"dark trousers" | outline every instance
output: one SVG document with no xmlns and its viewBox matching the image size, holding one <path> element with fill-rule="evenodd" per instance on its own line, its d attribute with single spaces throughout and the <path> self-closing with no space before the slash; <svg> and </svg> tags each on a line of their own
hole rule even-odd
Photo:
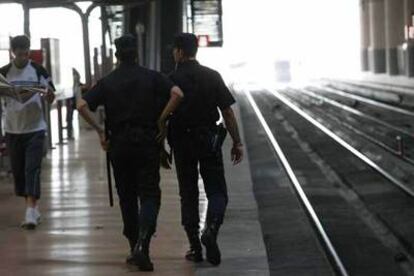
<svg viewBox="0 0 414 276">
<path fill-rule="evenodd" d="M 111 144 L 110 157 L 113 168 L 116 185 L 124 226 L 123 234 L 132 242 L 138 240 L 140 227 L 144 227 L 155 230 L 161 199 L 161 191 L 159 186 L 160 178 L 159 171 L 160 167 L 159 150 L 157 146 L 150 146 L 146 147 L 133 145 L 126 143 L 115 144 Z"/>
<path fill-rule="evenodd" d="M 69 139 L 73 138 L 73 116 L 74 112 L 76 109 L 76 99 L 77 98 L 73 97 L 66 100 L 66 122 L 67 134 Z"/>
<path fill-rule="evenodd" d="M 228 201 L 228 196 L 224 172 L 223 159 L 221 150 L 214 154 L 207 154 L 200 152 L 200 148 L 197 142 L 197 138 L 190 134 L 187 134 L 180 137 L 174 145 L 174 158 L 178 178 L 181 201 L 181 208 L 182 224 L 187 231 L 190 230 L 199 229 L 199 190 L 198 186 L 199 172 L 202 177 L 206 194 L 208 201 L 207 216 L 206 221 L 207 225 L 213 222 L 219 224 L 223 223 L 225 212 Z"/>
<path fill-rule="evenodd" d="M 6 139 L 7 149 L 10 157 L 12 172 L 14 177 L 15 191 L 16 195 L 24 197 L 30 196 L 39 199 L 41 194 L 40 183 L 41 166 L 43 155 L 43 151 L 45 135 L 45 131 L 39 131 L 37 132 L 22 134 L 14 134 L 6 133 Z"/>
</svg>

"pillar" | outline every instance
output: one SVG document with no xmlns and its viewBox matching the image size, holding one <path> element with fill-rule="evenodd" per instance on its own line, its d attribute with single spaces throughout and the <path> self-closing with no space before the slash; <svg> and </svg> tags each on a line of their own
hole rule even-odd
<svg viewBox="0 0 414 276">
<path fill-rule="evenodd" d="M 406 41 L 404 44 L 404 60 L 405 62 L 404 67 L 405 75 L 409 77 L 413 77 L 414 75 L 414 41 L 409 36 L 408 30 L 413 24 L 412 16 L 414 13 L 414 0 L 404 0 L 404 13 L 405 31 L 406 29 L 405 35 Z"/>
<path fill-rule="evenodd" d="M 90 51 L 90 44 L 89 37 L 90 39 L 89 32 L 89 28 L 88 23 L 89 25 L 89 20 L 88 16 L 84 15 L 81 15 L 82 31 L 83 38 L 84 52 L 85 73 L 85 79 L 86 85 L 90 86 L 92 83 L 91 60 Z"/>
<path fill-rule="evenodd" d="M 22 5 L 24 14 L 24 34 L 29 37 L 30 37 L 30 9 L 27 2 L 28 2 L 27 0 L 23 2 L 22 1 Z"/>
<path fill-rule="evenodd" d="M 85 74 L 85 81 L 87 86 L 93 85 L 92 84 L 91 61 L 90 50 L 89 31 L 89 27 L 88 25 L 89 21 L 89 17 L 91 13 L 98 5 L 95 3 L 93 3 L 88 7 L 86 12 L 84 13 L 80 7 L 73 3 L 68 4 L 61 6 L 64 7 L 71 9 L 78 13 L 81 19 L 82 29 L 84 52 Z"/>
<path fill-rule="evenodd" d="M 144 60 L 145 62 L 144 55 L 144 44 L 145 38 L 144 40 L 145 32 L 145 25 L 141 23 L 137 23 L 135 33 L 136 31 L 137 39 L 138 62 L 142 67 L 144 64 Z"/>
<path fill-rule="evenodd" d="M 385 20 L 386 52 L 386 70 L 389 75 L 399 75 L 398 52 L 398 47 L 402 45 L 404 42 L 404 0 L 385 0 Z"/>
<path fill-rule="evenodd" d="M 176 34 L 181 33 L 183 30 L 182 21 L 183 23 L 183 0 L 170 0 L 168 1 L 159 1 L 161 4 L 161 71 L 167 73 L 171 72 L 175 66 L 172 53 L 172 43 Z"/>
<path fill-rule="evenodd" d="M 146 53 L 147 53 L 146 57 L 145 64 L 148 68 L 159 71 L 161 62 L 160 61 L 160 30 L 160 25 L 161 20 L 160 11 L 160 1 L 150 1 L 148 7 L 148 13 L 149 15 L 147 24 L 148 26 L 147 30 L 146 43 Z"/>
<path fill-rule="evenodd" d="M 386 48 L 385 33 L 385 21 L 384 19 L 385 15 L 385 11 L 384 0 L 372 0 L 369 2 L 370 36 L 369 59 L 370 66 L 370 70 L 375 73 L 386 73 L 386 53 L 385 46 Z"/>
<path fill-rule="evenodd" d="M 369 60 L 368 49 L 370 45 L 370 24 L 369 9 L 368 0 L 360 0 L 360 14 L 361 36 L 361 70 L 364 71 L 369 71 Z"/>
<path fill-rule="evenodd" d="M 101 12 L 101 27 L 102 31 L 101 35 L 102 39 L 101 54 L 101 62 L 102 60 L 101 69 L 101 77 L 106 76 L 109 70 L 108 66 L 107 65 L 107 51 L 106 36 L 108 23 L 107 16 L 106 7 L 104 6 L 100 6 Z"/>
<path fill-rule="evenodd" d="M 404 0 L 404 22 L 406 26 L 412 26 L 412 16 L 414 12 L 414 0 Z"/>
<path fill-rule="evenodd" d="M 135 7 L 132 7 L 125 12 L 125 29 L 131 34 L 136 35 L 137 41 L 138 63 L 143 66 L 147 66 L 148 54 L 147 49 L 147 44 L 149 30 L 151 29 L 150 24 L 150 3 L 146 3 Z M 155 48 L 151 48 L 150 51 L 154 51 Z"/>
</svg>

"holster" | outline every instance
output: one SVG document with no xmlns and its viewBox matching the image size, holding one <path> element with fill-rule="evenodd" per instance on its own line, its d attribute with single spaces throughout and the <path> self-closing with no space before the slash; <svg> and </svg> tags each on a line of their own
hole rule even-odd
<svg viewBox="0 0 414 276">
<path fill-rule="evenodd" d="M 200 157 L 212 156 L 220 153 L 227 134 L 227 131 L 222 123 L 218 125 L 210 126 L 204 126 L 188 128 L 179 128 L 174 126 L 170 128 L 168 140 L 171 148 L 173 148 L 180 144 L 180 140 L 184 141 L 185 143 L 189 142 L 193 145 L 197 152 Z"/>
</svg>

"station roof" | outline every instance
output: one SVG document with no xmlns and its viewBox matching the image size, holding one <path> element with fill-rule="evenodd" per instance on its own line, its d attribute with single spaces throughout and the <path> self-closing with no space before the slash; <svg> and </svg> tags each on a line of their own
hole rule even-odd
<svg viewBox="0 0 414 276">
<path fill-rule="evenodd" d="M 22 4 L 26 2 L 29 8 L 38 8 L 57 7 L 61 7 L 66 5 L 67 4 L 72 4 L 77 2 L 81 2 L 92 1 L 90 0 L 25 0 L 0 0 L 0 4 L 9 3 L 20 3 Z M 95 0 L 91 2 L 93 2 L 99 5 L 116 5 L 137 4 L 141 4 L 143 3 L 153 1 L 151 0 Z"/>
</svg>

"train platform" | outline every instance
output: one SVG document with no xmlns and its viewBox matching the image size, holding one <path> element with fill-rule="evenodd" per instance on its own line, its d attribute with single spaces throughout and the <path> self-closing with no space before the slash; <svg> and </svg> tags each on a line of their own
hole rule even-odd
<svg viewBox="0 0 414 276">
<path fill-rule="evenodd" d="M 180 211 L 177 180 L 174 170 L 162 170 L 162 203 L 157 232 L 151 247 L 151 254 L 155 267 L 154 275 L 362 275 L 414 275 L 413 243 L 414 185 L 411 120 L 414 114 L 405 108 L 368 98 L 363 100 L 358 86 L 343 90 L 321 85 L 302 88 L 292 87 L 277 89 L 232 85 L 238 104 L 235 108 L 246 148 L 245 160 L 239 166 L 232 166 L 230 159 L 230 138 L 226 142 L 223 149 L 230 200 L 224 225 L 221 229 L 219 239 L 223 260 L 219 267 L 213 267 L 206 262 L 196 265 L 186 261 L 183 257 L 188 247 L 185 235 L 180 223 Z M 19 227 L 25 211 L 22 200 L 14 196 L 11 178 L 0 178 L 0 275 L 122 275 L 141 274 L 136 267 L 125 264 L 128 247 L 127 241 L 122 235 L 122 223 L 117 199 L 114 208 L 109 207 L 104 153 L 100 149 L 96 135 L 93 131 L 82 130 L 75 140 L 51 150 L 45 160 L 42 175 L 43 191 L 40 208 L 43 215 L 42 222 L 35 231 L 25 231 Z M 206 203 L 205 195 L 201 189 L 200 211 L 204 214 Z M 399 135 L 401 143 L 395 144 L 395 134 Z"/>
<path fill-rule="evenodd" d="M 14 197 L 12 178 L 1 178 L 0 193 L 0 216 L 2 222 L 0 226 L 0 275 L 132 275 L 138 272 L 136 268 L 125 264 L 125 258 L 128 252 L 127 240 L 122 236 L 122 225 L 119 207 L 115 195 L 115 207 L 110 209 L 108 202 L 105 157 L 99 147 L 96 135 L 93 131 L 82 131 L 75 141 L 52 150 L 44 161 L 42 176 L 42 198 L 40 202 L 40 209 L 42 213 L 42 222 L 35 231 L 27 231 L 20 228 L 24 213 L 24 205 L 21 198 Z M 230 199 L 225 223 L 222 228 L 219 239 L 223 258 L 221 266 L 213 267 L 206 262 L 196 265 L 186 261 L 183 256 L 188 247 L 185 235 L 180 224 L 179 197 L 175 172 L 163 170 L 161 184 L 163 194 L 157 233 L 153 240 L 151 254 L 155 267 L 154 275 L 269 275 L 267 256 L 258 215 L 257 205 L 253 194 L 248 159 L 239 166 L 233 167 L 230 163 L 230 147 L 228 141 L 224 149 L 226 170 Z M 201 204 L 205 205 L 205 195 Z"/>
</svg>

